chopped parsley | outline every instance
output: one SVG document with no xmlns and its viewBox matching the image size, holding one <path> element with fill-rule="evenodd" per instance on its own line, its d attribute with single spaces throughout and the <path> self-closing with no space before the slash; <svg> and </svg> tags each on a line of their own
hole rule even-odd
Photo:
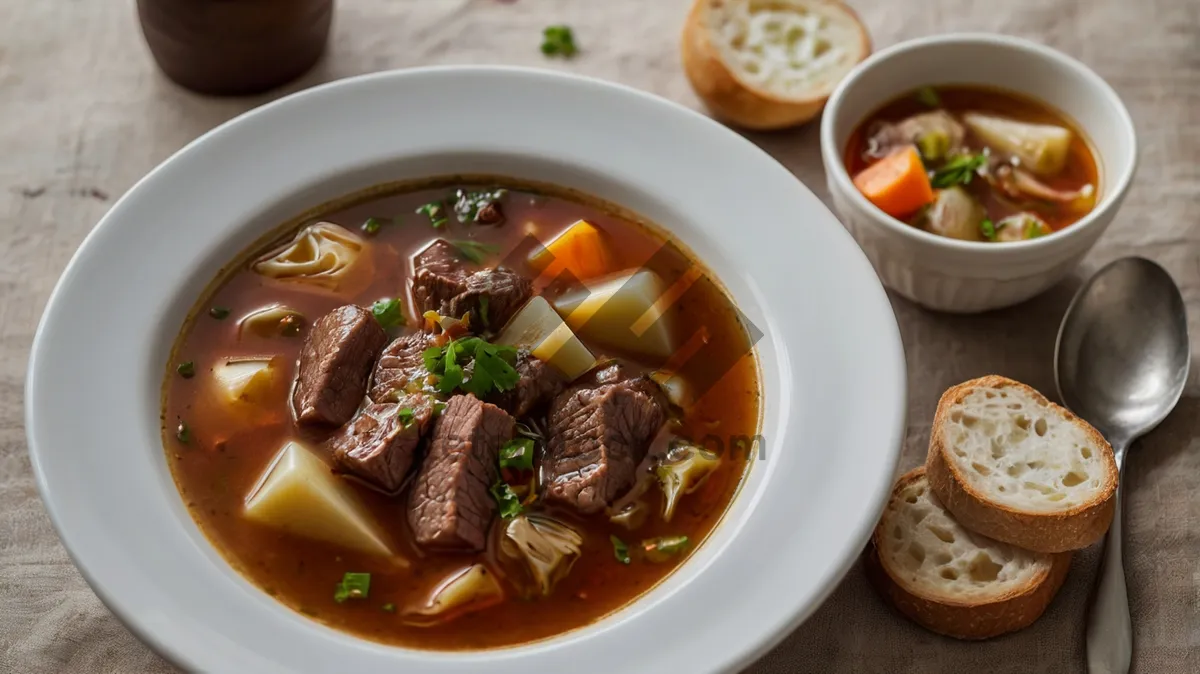
<svg viewBox="0 0 1200 674">
<path fill-rule="evenodd" d="M 426 349 L 422 355 L 427 370 L 438 378 L 437 387 L 440 392 L 449 395 L 457 388 L 470 393 L 481 399 L 493 390 L 503 392 L 515 388 L 521 378 L 513 367 L 516 357 L 516 350 L 511 347 L 491 344 L 477 337 L 467 337 L 448 342 L 445 346 Z M 473 364 L 469 372 L 463 366 Z"/>
<path fill-rule="evenodd" d="M 463 258 L 476 264 L 482 264 L 488 256 L 499 252 L 499 246 L 480 242 L 472 240 L 458 240 L 450 242 L 458 251 Z"/>
<path fill-rule="evenodd" d="M 501 480 L 496 482 L 489 490 L 490 494 L 497 503 L 500 517 L 506 520 L 511 519 L 521 514 L 523 510 L 520 500 L 507 483 Z"/>
<path fill-rule="evenodd" d="M 578 51 L 571 28 L 565 25 L 555 25 L 546 27 L 543 31 L 543 39 L 541 50 L 544 55 L 551 56 L 560 56 L 567 58 L 574 56 Z"/>
<path fill-rule="evenodd" d="M 178 441 L 183 444 L 187 444 L 190 442 L 191 436 L 190 428 L 185 421 L 180 420 L 177 426 L 175 436 Z"/>
<path fill-rule="evenodd" d="M 997 241 L 997 229 L 993 221 L 985 217 L 979 224 L 980 233 L 989 241 Z"/>
<path fill-rule="evenodd" d="M 393 603 L 385 603 L 381 608 L 382 611 L 389 613 L 396 613 L 396 605 Z"/>
<path fill-rule="evenodd" d="M 208 313 L 213 319 L 222 320 L 226 318 L 230 315 L 231 311 L 229 308 L 223 307 L 215 306 L 209 309 Z"/>
<path fill-rule="evenodd" d="M 1023 239 L 1034 239 L 1044 236 L 1049 232 L 1046 232 L 1038 221 L 1032 218 L 1027 218 L 1023 234 Z"/>
<path fill-rule="evenodd" d="M 927 107 L 934 108 L 940 107 L 941 103 L 940 97 L 934 88 L 926 86 L 918 89 L 915 94 L 916 100 Z"/>
<path fill-rule="evenodd" d="M 433 412 L 434 416 L 439 416 L 443 413 L 447 406 L 445 402 L 440 401 L 436 401 L 433 405 Z"/>
<path fill-rule="evenodd" d="M 436 201 L 423 205 L 416 209 L 417 214 L 427 216 L 431 225 L 435 228 L 441 228 L 448 222 L 448 218 L 445 216 L 442 202 Z"/>
<path fill-rule="evenodd" d="M 688 536 L 667 536 L 641 541 L 641 548 L 647 560 L 654 562 L 663 562 L 671 557 L 687 550 L 690 544 Z"/>
<path fill-rule="evenodd" d="M 413 409 L 406 407 L 398 410 L 397 415 L 403 427 L 406 428 L 410 427 L 415 421 L 415 413 Z"/>
<path fill-rule="evenodd" d="M 469 191 L 462 189 L 456 190 L 454 208 L 458 223 L 476 222 L 482 224 L 497 224 L 499 212 L 493 208 L 507 193 L 506 189 L 501 188 L 491 191 Z"/>
<path fill-rule="evenodd" d="M 371 309 L 372 313 L 377 321 L 385 330 L 404 325 L 406 321 L 404 316 L 402 303 L 399 298 L 385 298 L 377 301 L 372 305 Z"/>
<path fill-rule="evenodd" d="M 349 599 L 364 599 L 368 597 L 371 577 L 369 573 L 346 572 L 341 581 L 336 587 L 334 595 L 334 600 L 338 603 L 342 603 Z"/>
<path fill-rule="evenodd" d="M 362 231 L 369 235 L 374 235 L 378 233 L 382 226 L 382 222 L 380 219 L 373 217 L 368 217 L 361 227 Z"/>
<path fill-rule="evenodd" d="M 502 446 L 499 453 L 501 468 L 513 469 L 519 471 L 528 471 L 533 469 L 534 440 L 527 438 L 516 438 Z"/>
<path fill-rule="evenodd" d="M 931 180 L 932 186 L 939 189 L 951 187 L 957 185 L 969 185 L 978 170 L 986 164 L 988 155 L 981 153 L 979 154 L 963 154 L 953 157 L 933 173 Z"/>
<path fill-rule="evenodd" d="M 194 377 L 195 371 L 194 363 L 191 361 L 185 361 L 187 362 L 182 362 L 177 365 L 176 370 L 179 375 L 185 379 L 190 379 Z"/>
<path fill-rule="evenodd" d="M 614 554 L 615 558 L 621 563 L 627 565 L 631 563 L 631 559 L 628 547 L 621 539 L 614 535 L 610 535 L 610 540 L 613 546 Z"/>
</svg>

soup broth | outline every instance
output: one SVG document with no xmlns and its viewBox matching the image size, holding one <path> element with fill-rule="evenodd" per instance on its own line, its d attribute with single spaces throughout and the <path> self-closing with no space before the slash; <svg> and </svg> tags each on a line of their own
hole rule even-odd
<svg viewBox="0 0 1200 674">
<path fill-rule="evenodd" d="M 493 178 L 447 178 L 420 186 L 386 186 L 311 213 L 276 240 L 238 261 L 196 305 L 174 348 L 164 390 L 164 445 L 179 492 L 196 522 L 229 563 L 264 592 L 316 621 L 369 639 L 412 648 L 454 650 L 508 646 L 550 637 L 595 621 L 637 598 L 677 568 L 714 528 L 736 494 L 757 447 L 760 386 L 752 331 L 723 290 L 683 248 L 623 210 L 569 191 Z M 333 467 L 331 444 L 339 426 L 298 423 L 294 404 L 301 353 L 318 319 L 347 303 L 380 311 L 380 299 L 399 299 L 403 325 L 390 325 L 388 341 L 428 330 L 431 339 L 455 341 L 453 321 L 431 322 L 416 307 L 413 257 L 439 238 L 464 247 L 467 266 L 486 270 L 501 264 L 532 280 L 532 295 L 551 302 L 601 286 L 600 281 L 539 272 L 529 260 L 537 245 L 554 241 L 580 220 L 591 224 L 605 249 L 605 275 L 640 269 L 653 271 L 668 288 L 684 285 L 665 312 L 675 348 L 667 357 L 653 356 L 581 333 L 579 338 L 603 366 L 612 357 L 635 375 L 653 373 L 660 384 L 686 348 L 701 352 L 703 364 L 674 370 L 696 397 L 666 402 L 670 387 L 663 386 L 664 423 L 639 460 L 636 486 L 623 489 L 622 498 L 643 487 L 644 524 L 632 528 L 612 519 L 612 508 L 592 513 L 549 498 L 536 472 L 530 492 L 520 492 L 530 479 L 507 470 L 500 474 L 522 497 L 524 515 L 551 518 L 580 537 L 573 565 L 557 569 L 550 592 L 531 587 L 523 561 L 504 552 L 504 501 L 489 523 L 484 549 L 447 551 L 417 543 L 407 515 L 411 490 L 442 419 L 430 420 L 408 478 L 398 493 L 388 493 L 340 469 L 331 475 L 350 490 L 394 550 L 390 555 L 374 554 L 247 518 L 247 502 L 286 443 L 296 441 Z M 315 222 L 333 223 L 357 238 L 358 256 L 336 289 L 265 275 L 257 262 Z M 719 463 L 681 495 L 669 522 L 661 471 L 668 446 L 705 444 Z M 476 564 L 495 577 L 503 597 L 424 615 L 450 578 Z M 218 369 L 240 358 L 270 359 L 272 377 L 231 404 L 218 383 Z M 455 191 L 492 192 L 506 187 L 497 201 L 504 223 L 459 222 L 454 209 Z M 580 375 L 551 401 L 516 421 L 531 432 L 539 467 L 548 460 L 550 411 L 589 375 Z M 271 306 L 285 307 L 292 319 L 263 331 L 245 318 Z M 492 342 L 500 330 L 472 326 Z M 476 307 L 475 317 L 486 320 L 487 304 Z"/>
</svg>

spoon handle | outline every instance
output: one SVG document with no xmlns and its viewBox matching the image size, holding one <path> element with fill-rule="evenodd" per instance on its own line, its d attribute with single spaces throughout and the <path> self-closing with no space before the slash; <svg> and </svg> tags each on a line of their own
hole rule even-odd
<svg viewBox="0 0 1200 674">
<path fill-rule="evenodd" d="M 1129 674 L 1132 650 L 1132 635 L 1131 622 L 1122 556 L 1122 496 L 1120 485 L 1117 490 L 1114 516 L 1104 543 L 1104 553 L 1095 590 L 1094 600 L 1088 619 L 1086 635 L 1086 645 L 1088 669 L 1088 674 Z M 1118 451 L 1119 463 L 1123 464 L 1123 451 Z"/>
</svg>

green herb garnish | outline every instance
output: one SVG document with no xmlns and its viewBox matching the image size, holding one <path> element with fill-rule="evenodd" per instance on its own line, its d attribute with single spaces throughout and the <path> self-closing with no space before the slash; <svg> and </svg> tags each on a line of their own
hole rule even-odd
<svg viewBox="0 0 1200 674">
<path fill-rule="evenodd" d="M 493 222 L 484 222 L 488 211 L 483 210 L 489 206 L 494 205 L 507 194 L 507 190 L 501 188 L 491 191 L 486 190 L 473 192 L 461 189 L 456 190 L 454 208 L 457 219 L 460 223 L 477 222 L 484 224 L 497 224 Z M 485 217 L 480 217 L 482 212 Z"/>
<path fill-rule="evenodd" d="M 997 230 L 993 221 L 985 217 L 979 224 L 980 233 L 989 241 L 997 241 Z"/>
<path fill-rule="evenodd" d="M 191 379 L 195 374 L 194 362 L 190 361 L 178 363 L 176 370 L 179 375 L 185 379 Z"/>
<path fill-rule="evenodd" d="M 543 439 L 542 435 L 527 424 L 520 422 L 516 422 L 515 429 L 518 434 L 527 438 L 538 440 Z"/>
<path fill-rule="evenodd" d="M 186 422 L 182 420 L 180 420 L 177 426 L 175 436 L 178 441 L 183 444 L 187 444 L 190 443 L 191 435 L 190 429 Z"/>
<path fill-rule="evenodd" d="M 541 47 L 542 53 L 548 56 L 561 56 L 569 58 L 575 55 L 578 50 L 574 41 L 572 29 L 565 25 L 547 26 L 543 31 L 543 41 Z"/>
<path fill-rule="evenodd" d="M 653 562 L 663 562 L 671 557 L 687 550 L 690 544 L 687 536 L 666 536 L 642 541 L 641 546 L 646 559 Z"/>
<path fill-rule="evenodd" d="M 533 469 L 534 440 L 527 438 L 518 438 L 510 441 L 500 448 L 500 467 L 520 471 L 528 471 Z"/>
<path fill-rule="evenodd" d="M 414 410 L 406 407 L 398 410 L 397 415 L 402 425 L 402 427 L 407 428 L 413 424 L 416 416 Z"/>
<path fill-rule="evenodd" d="M 382 611 L 389 613 L 396 613 L 396 607 L 394 603 L 385 603 L 381 608 Z"/>
<path fill-rule="evenodd" d="M 386 330 L 406 324 L 405 317 L 403 313 L 403 308 L 399 298 L 385 298 L 375 302 L 371 308 L 372 313 L 379 324 Z"/>
<path fill-rule="evenodd" d="M 363 599 L 368 598 L 371 574 L 367 573 L 346 572 L 335 590 L 334 599 L 337 603 L 342 603 L 349 599 Z"/>
<path fill-rule="evenodd" d="M 459 252 L 462 257 L 476 264 L 482 264 L 488 256 L 498 253 L 500 249 L 497 245 L 484 243 L 472 240 L 449 241 Z"/>
<path fill-rule="evenodd" d="M 1043 230 L 1039 222 L 1029 217 L 1026 222 L 1023 234 L 1023 239 L 1033 239 L 1038 238 L 1047 234 L 1047 232 Z"/>
<path fill-rule="evenodd" d="M 936 108 L 941 106 L 941 102 L 940 97 L 934 88 L 926 86 L 917 89 L 915 96 L 918 102 L 930 108 Z"/>
<path fill-rule="evenodd" d="M 226 318 L 230 315 L 231 311 L 229 308 L 223 307 L 215 307 L 210 308 L 208 312 L 211 317 L 218 320 L 222 320 Z"/>
<path fill-rule="evenodd" d="M 498 505 L 499 510 L 499 514 L 502 519 L 511 519 L 519 515 L 523 512 L 523 508 L 519 499 L 506 482 L 502 481 L 498 481 L 489 490 L 491 495 Z"/>
<path fill-rule="evenodd" d="M 448 342 L 445 346 L 426 349 L 422 354 L 426 369 L 438 378 L 437 387 L 440 392 L 447 395 L 459 388 L 482 399 L 493 390 L 502 392 L 510 390 L 516 386 L 520 378 L 513 366 L 516 359 L 516 350 L 511 347 L 491 344 L 477 337 L 468 337 Z M 469 380 L 464 366 L 473 362 Z"/>
<path fill-rule="evenodd" d="M 361 227 L 364 232 L 369 235 L 374 235 L 378 233 L 382 226 L 382 221 L 374 217 L 368 217 Z"/>
<path fill-rule="evenodd" d="M 981 167 L 987 163 L 987 155 L 982 153 L 977 155 L 965 154 L 956 156 L 947 161 L 943 166 L 935 171 L 931 179 L 932 186 L 939 189 L 946 188 L 956 185 L 968 185 Z"/>
<path fill-rule="evenodd" d="M 447 406 L 447 404 L 440 401 L 436 401 L 433 405 L 433 412 L 434 416 L 439 416 L 443 413 Z"/>
<path fill-rule="evenodd" d="M 628 547 L 621 539 L 614 535 L 610 535 L 610 540 L 613 546 L 614 554 L 615 558 L 621 563 L 627 565 L 631 563 L 631 559 Z"/>
<path fill-rule="evenodd" d="M 416 209 L 416 213 L 427 216 L 431 225 L 435 228 L 440 228 L 448 222 L 448 218 L 444 215 L 442 202 L 438 201 L 425 204 Z"/>
</svg>

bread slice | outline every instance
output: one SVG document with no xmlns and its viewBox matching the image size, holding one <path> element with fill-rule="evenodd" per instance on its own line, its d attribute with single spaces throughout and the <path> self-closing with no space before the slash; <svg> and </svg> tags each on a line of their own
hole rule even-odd
<svg viewBox="0 0 1200 674">
<path fill-rule="evenodd" d="M 1118 472 L 1111 447 L 1093 427 L 1024 384 L 999 376 L 987 376 L 952 387 L 941 397 L 934 420 L 926 465 L 929 482 L 941 501 L 960 523 L 972 530 L 995 539 L 1040 552 L 1058 552 L 1083 548 L 1101 539 L 1109 527 L 1114 511 Z"/>
<path fill-rule="evenodd" d="M 816 116 L 839 81 L 871 52 L 870 37 L 853 10 L 838 0 L 696 0 L 685 24 L 681 47 L 683 66 L 694 89 L 714 115 L 730 123 L 751 129 L 776 129 L 799 124 Z"/>
<path fill-rule="evenodd" d="M 961 639 L 984 639 L 1024 628 L 1037 620 L 1061 587 L 1070 564 L 1071 553 L 1046 554 L 1028 551 L 978 535 L 962 527 L 942 506 L 928 484 L 924 468 L 918 468 L 899 478 L 867 551 L 866 568 L 872 582 L 883 597 L 904 615 L 934 632 Z"/>
</svg>

